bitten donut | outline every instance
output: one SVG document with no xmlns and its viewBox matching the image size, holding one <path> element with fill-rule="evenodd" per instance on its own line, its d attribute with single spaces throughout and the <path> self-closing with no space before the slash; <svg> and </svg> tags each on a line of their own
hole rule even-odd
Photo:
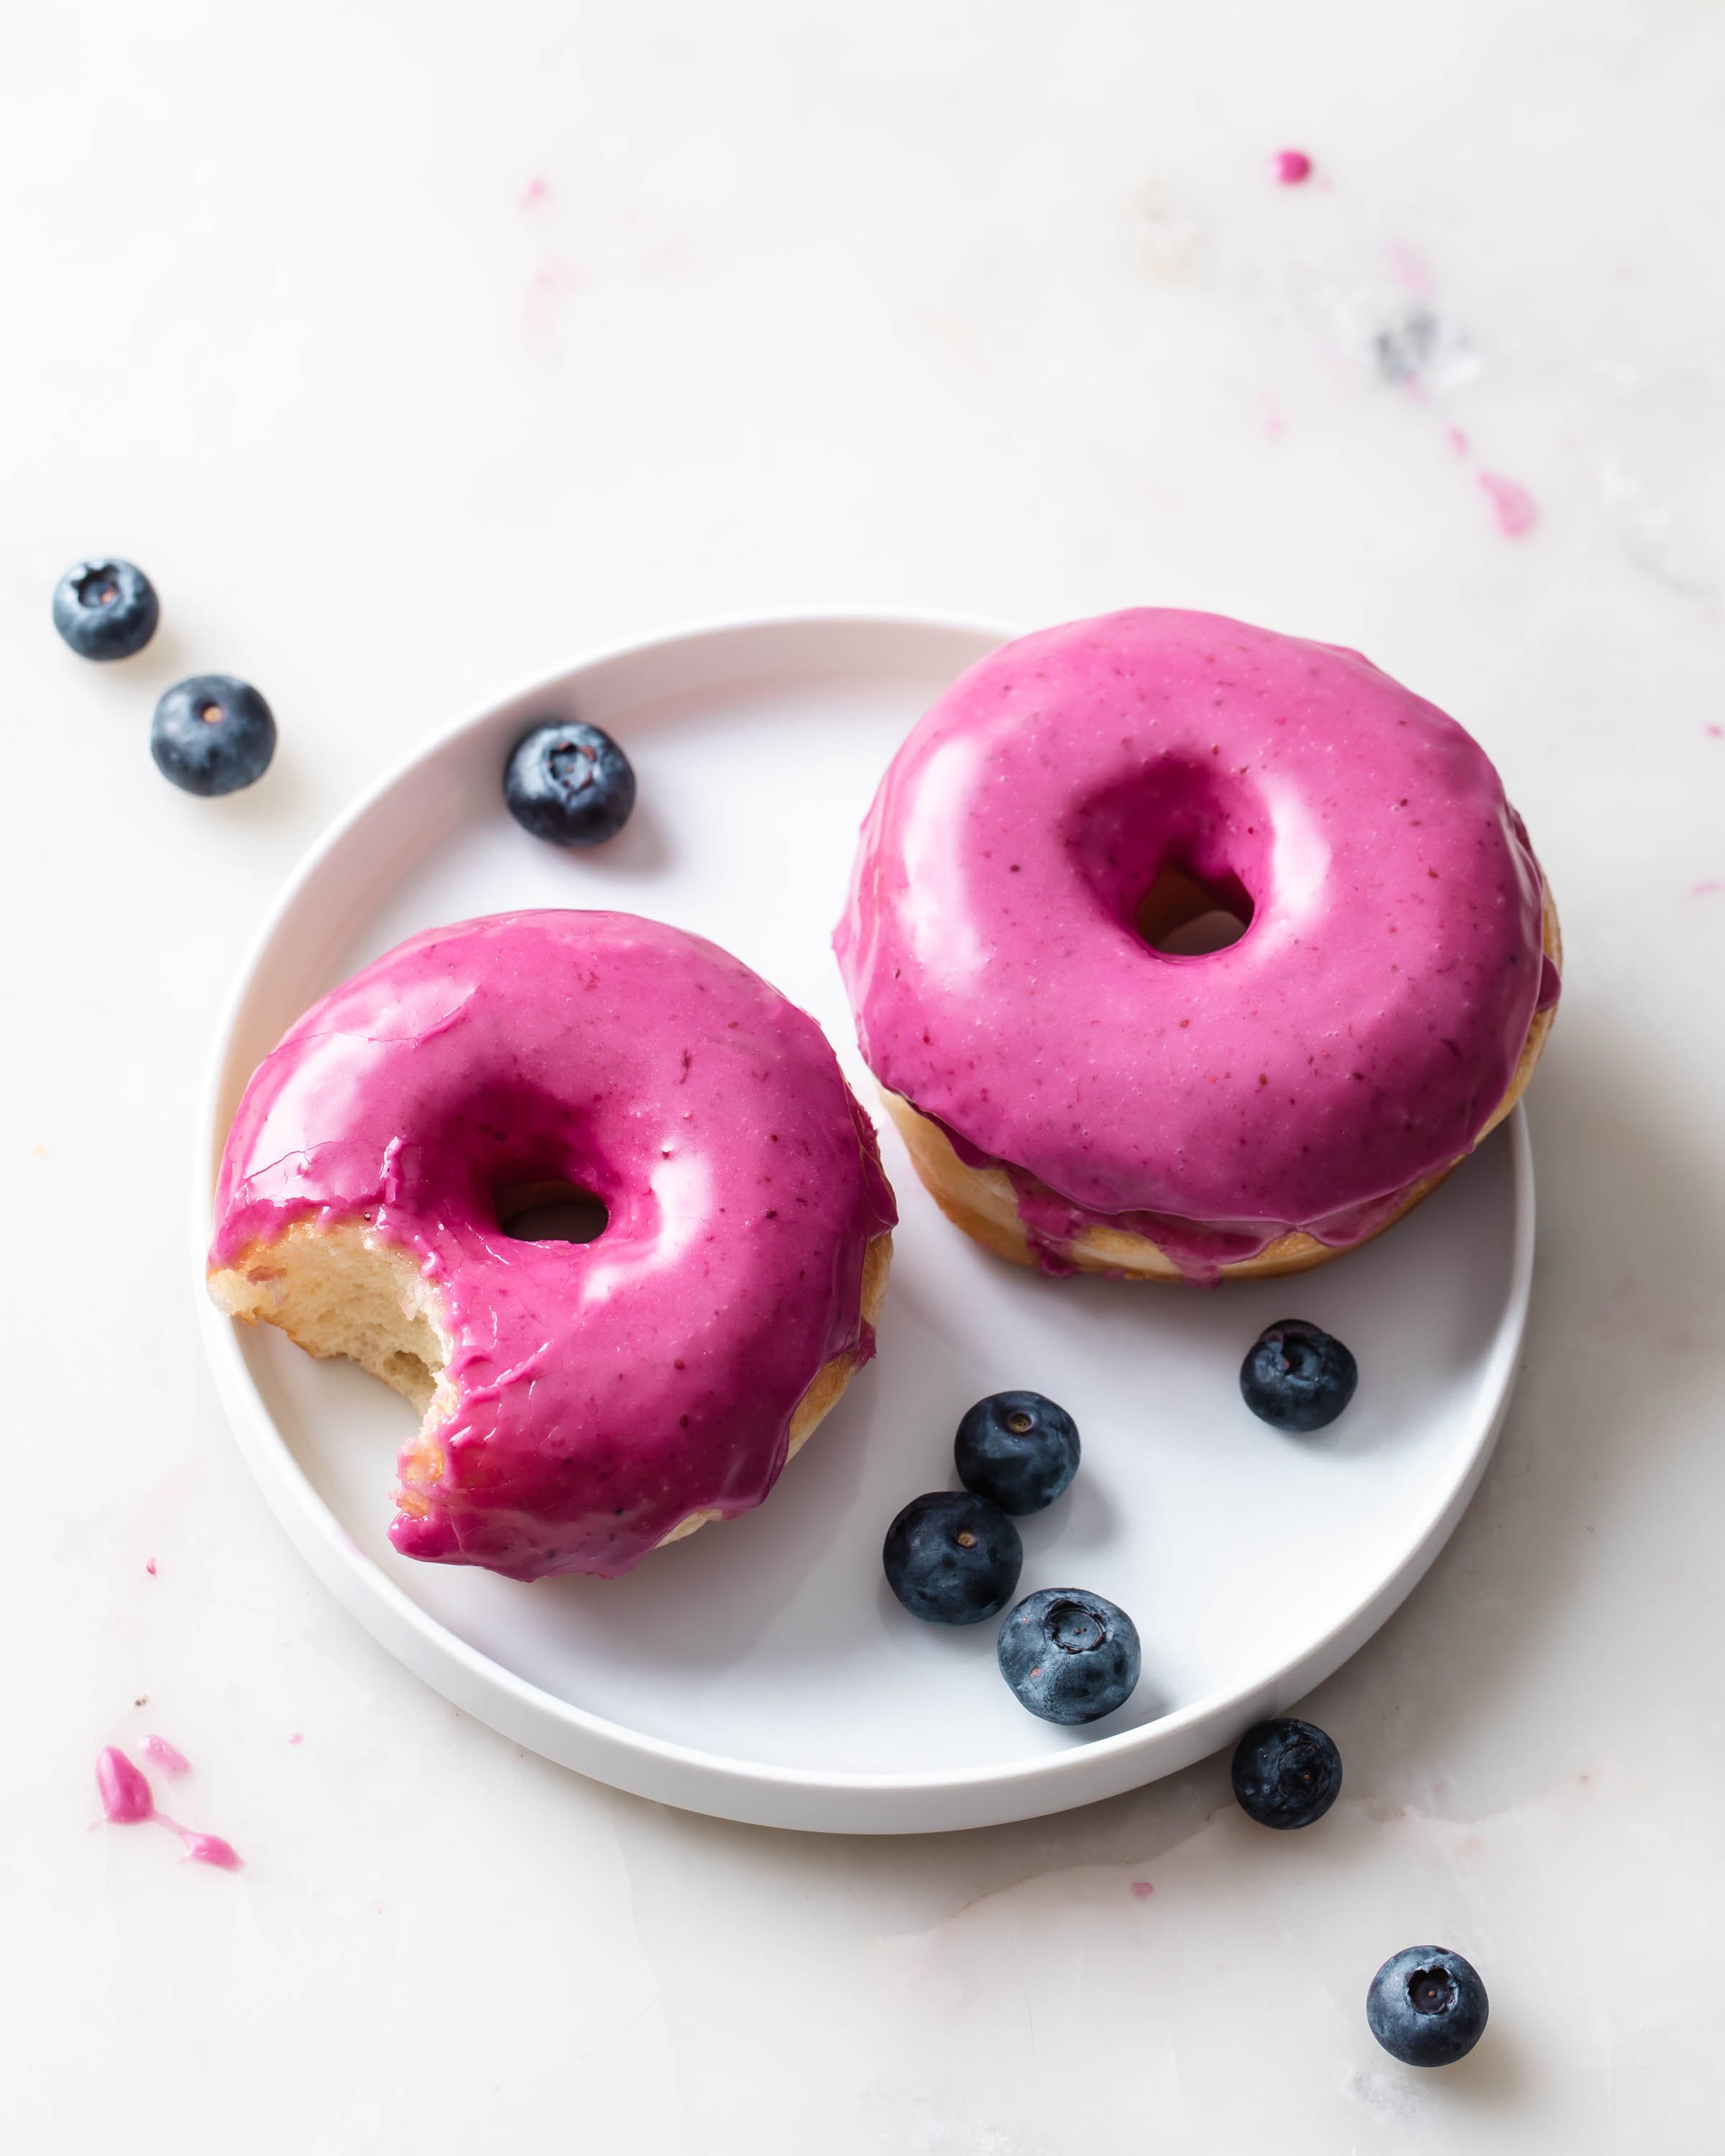
<svg viewBox="0 0 1725 2156">
<path fill-rule="evenodd" d="M 870 1127 L 817 1024 L 732 956 L 693 934 L 617 912 L 548 911 L 499 915 L 427 932 L 404 942 L 315 1004 L 264 1060 L 245 1091 L 220 1164 L 208 1282 L 217 1304 L 238 1318 L 275 1322 L 315 1355 L 348 1355 L 410 1399 L 424 1421 L 402 1452 L 391 1542 L 405 1555 L 531 1578 L 568 1571 L 621 1574 L 656 1546 L 757 1505 L 873 1348 L 896 1214 Z M 578 1191 L 597 1199 L 608 1217 L 596 1240 L 524 1240 L 507 1231 L 521 1211 Z"/>
<path fill-rule="evenodd" d="M 981 661 L 923 717 L 892 762 L 866 820 L 837 949 L 865 1056 L 923 1180 L 950 1216 L 991 1250 L 1045 1269 L 1199 1280 L 1282 1274 L 1315 1265 L 1377 1234 L 1430 1191 L 1514 1105 L 1543 1047 L 1559 989 L 1558 924 L 1540 868 L 1490 761 L 1461 726 L 1355 653 L 1192 612 L 1138 608 L 1027 636 Z M 1198 915 L 1231 916 L 1238 939 L 1224 948 L 1179 950 Z"/>
</svg>

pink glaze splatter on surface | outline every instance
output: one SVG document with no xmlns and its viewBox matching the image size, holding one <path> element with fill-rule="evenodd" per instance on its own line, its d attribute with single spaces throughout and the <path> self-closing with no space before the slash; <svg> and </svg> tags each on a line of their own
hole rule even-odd
<svg viewBox="0 0 1725 2156">
<path fill-rule="evenodd" d="M 1272 171 L 1277 183 L 1286 186 L 1301 185 L 1310 178 L 1313 171 L 1313 162 L 1308 154 L 1298 149 L 1285 148 L 1275 152 L 1272 158 Z"/>
<path fill-rule="evenodd" d="M 125 1825 L 153 1821 L 177 1836 L 184 1846 L 187 1860 L 226 1870 L 241 1869 L 242 1860 L 225 1839 L 188 1828 L 157 1809 L 146 1778 L 124 1752 L 115 1747 L 107 1747 L 98 1756 L 95 1774 L 105 1817 L 110 1824 Z"/>
<path fill-rule="evenodd" d="M 145 1568 L 147 1574 L 152 1577 L 157 1576 L 157 1568 L 156 1560 L 151 1558 L 146 1561 Z"/>
<path fill-rule="evenodd" d="M 783 1467 L 793 1415 L 816 1375 L 834 1358 L 867 1360 L 874 1337 L 860 1311 L 865 1252 L 896 1218 L 870 1127 L 818 1025 L 736 958 L 685 932 L 618 912 L 547 911 L 495 916 L 417 935 L 321 999 L 259 1066 L 234 1120 L 220 1169 L 211 1266 L 269 1283 L 275 1243 L 298 1224 L 360 1223 L 378 1245 L 417 1260 L 448 1353 L 433 1425 L 405 1448 L 392 1543 L 404 1555 L 535 1578 L 570 1571 L 621 1574 L 696 1510 L 733 1517 L 762 1502 Z M 500 1226 L 497 1191 L 548 1181 L 593 1194 L 609 1215 L 603 1234 L 587 1244 L 513 1240 Z"/>
<path fill-rule="evenodd" d="M 1468 437 L 1461 428 L 1452 425 L 1446 429 L 1446 439 L 1456 455 L 1465 460 L 1471 453 Z"/>
<path fill-rule="evenodd" d="M 1711 878 L 1697 883 L 1691 887 L 1692 895 L 1701 896 L 1714 895 L 1725 888 L 1725 881 Z"/>
<path fill-rule="evenodd" d="M 541 176 L 536 175 L 530 177 L 525 185 L 519 198 L 519 207 L 524 210 L 532 208 L 544 200 L 548 192 L 548 182 Z"/>
<path fill-rule="evenodd" d="M 1057 1271 L 1086 1225 L 1122 1226 L 1153 1240 L 1189 1279 L 1206 1280 L 1296 1228 L 1339 1248 L 1375 1233 L 1414 1188 L 1470 1150 L 1507 1093 L 1537 1010 L 1557 998 L 1557 970 L 1542 956 L 1543 877 L 1491 762 L 1461 726 L 1354 653 L 1204 614 L 1146 608 L 1049 630 L 1009 644 L 969 670 L 922 721 L 893 760 L 868 816 L 836 946 L 866 1062 L 883 1085 L 943 1127 L 966 1165 L 1006 1168 L 1034 1254 Z M 1199 957 L 1153 950 L 1137 932 L 1138 906 L 1167 867 L 1196 880 L 1250 923 L 1233 945 Z"/>
<path fill-rule="evenodd" d="M 1725 726 L 1717 723 L 1710 722 L 1703 728 L 1707 737 L 1716 739 L 1725 737 Z"/>
<path fill-rule="evenodd" d="M 1517 537 L 1525 535 L 1538 522 L 1538 511 L 1532 495 L 1519 483 L 1490 471 L 1481 471 L 1477 477 L 1490 501 L 1499 529 L 1506 536 Z"/>
<path fill-rule="evenodd" d="M 1140 1899 L 1147 1899 L 1153 1894 L 1154 1890 L 1153 1882 L 1142 1880 L 1131 1881 L 1131 1892 L 1135 1897 Z"/>
<path fill-rule="evenodd" d="M 303 1743 L 303 1736 L 301 1732 L 295 1731 L 289 1733 L 286 1742 L 290 1745 L 296 1746 Z"/>
<path fill-rule="evenodd" d="M 178 1749 L 167 1740 L 155 1733 L 144 1738 L 139 1748 L 145 1756 L 172 1778 L 181 1778 L 190 1771 L 190 1763 Z"/>
<path fill-rule="evenodd" d="M 112 1824 L 131 1824 L 154 1817 L 155 1806 L 146 1779 L 124 1752 L 115 1747 L 104 1748 L 96 1762 L 96 1779 L 105 1819 Z"/>
</svg>

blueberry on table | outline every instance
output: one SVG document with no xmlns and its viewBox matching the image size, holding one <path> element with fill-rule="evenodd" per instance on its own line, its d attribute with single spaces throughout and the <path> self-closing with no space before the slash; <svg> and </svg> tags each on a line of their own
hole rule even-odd
<svg viewBox="0 0 1725 2156">
<path fill-rule="evenodd" d="M 1367 1996 L 1367 2018 L 1373 2035 L 1385 2050 L 1404 2064 L 1423 2067 L 1441 2066 L 1461 2059 L 1476 2046 L 1486 2026 L 1490 2008 L 1485 1988 L 1474 1967 L 1461 1955 L 1435 1945 L 1408 1948 L 1386 1962 L 1373 1978 Z"/>
<path fill-rule="evenodd" d="M 598 727 L 572 720 L 539 725 L 516 743 L 506 764 L 504 778 L 504 800 L 518 823 L 536 836 L 569 848 L 594 845 L 614 836 L 628 819 L 635 801 L 636 783 L 632 767 L 620 747 Z"/>
<path fill-rule="evenodd" d="M 1024 1707 L 1043 1719 L 1065 1725 L 1086 1724 L 1116 1710 L 1131 1696 L 1141 1671 L 1139 1635 L 1131 1619 L 1113 1603 L 1082 1589 L 1052 1589 L 1037 1591 L 1020 1602 L 1004 1620 L 999 1638 L 998 1657 L 1002 1676 Z"/>
<path fill-rule="evenodd" d="M 1045 1509 L 1070 1486 L 1078 1468 L 1081 1452 L 1079 1433 L 1071 1416 L 1057 1404 L 1034 1392 L 1014 1391 L 994 1394 L 974 1404 L 961 1419 L 955 1442 L 955 1460 L 960 1480 L 968 1490 L 991 1501 L 1009 1515 L 1023 1516 Z"/>
<path fill-rule="evenodd" d="M 80 656 L 100 661 L 121 660 L 135 654 L 148 644 L 159 623 L 160 609 L 157 596 L 147 577 L 133 564 L 108 557 L 81 561 L 66 572 L 54 589 L 52 608 L 54 627 L 65 643 Z"/>
<path fill-rule="evenodd" d="M 267 702 L 247 683 L 226 675 L 205 675 L 183 680 L 165 692 L 156 707 L 151 736 L 151 755 L 162 773 L 182 789 L 202 797 L 222 795 L 245 788 L 260 778 L 271 762 L 276 742 L 275 723 Z"/>
<path fill-rule="evenodd" d="M 1305 1320 L 1280 1320 L 1263 1332 L 1246 1356 L 1240 1372 L 1240 1388 L 1246 1404 L 1260 1419 L 1281 1430 L 1303 1434 L 1312 1433 L 1332 1423 L 1348 1405 L 1357 1387 L 1358 1371 L 1354 1357 L 1342 1342 Z"/>
<path fill-rule="evenodd" d="M 1242 1809 L 1260 1825 L 1279 1830 L 1293 1830 L 1312 1825 L 1328 1810 L 1340 1791 L 1343 1776 L 1340 1753 L 1328 1734 L 1308 1722 L 1288 1717 L 1260 1722 L 1245 1732 L 1234 1753 L 1231 1773 L 1234 1792 Z"/>
<path fill-rule="evenodd" d="M 885 1539 L 882 1560 L 888 1584 L 906 1609 L 924 1621 L 952 1625 L 972 1625 L 997 1614 L 1010 1599 L 1019 1578 L 1023 1553 L 1018 1530 L 997 1507 L 968 1492 L 934 1492 L 915 1498 L 894 1519 Z"/>
</svg>

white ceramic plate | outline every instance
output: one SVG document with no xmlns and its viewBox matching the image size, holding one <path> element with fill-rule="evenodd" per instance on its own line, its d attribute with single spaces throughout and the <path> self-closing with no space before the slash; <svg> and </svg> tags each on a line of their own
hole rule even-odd
<svg viewBox="0 0 1725 2156">
<path fill-rule="evenodd" d="M 1455 1525 L 1480 1477 L 1510 1389 L 1527 1299 L 1534 1223 L 1529 1147 L 1520 1114 L 1405 1223 L 1360 1253 L 1293 1281 L 1214 1291 L 1045 1279 L 988 1258 L 940 1217 L 886 1125 L 882 1146 L 903 1215 L 878 1354 L 761 1511 L 650 1557 L 628 1579 L 517 1583 L 401 1560 L 386 1542 L 394 1451 L 412 1423 L 408 1407 L 352 1366 L 313 1363 L 270 1328 L 234 1328 L 202 1298 L 203 1246 L 220 1140 L 254 1065 L 315 996 L 413 930 L 482 912 L 550 904 L 631 909 L 701 931 L 737 953 L 822 1020 L 861 1097 L 873 1102 L 829 947 L 860 819 L 889 756 L 926 705 L 1000 636 L 957 624 L 847 619 L 768 622 L 697 632 L 595 659 L 467 722 L 386 778 L 316 849 L 265 924 L 243 974 L 213 1069 L 196 1188 L 200 1306 L 215 1374 L 244 1451 L 285 1527 L 327 1586 L 405 1664 L 464 1708 L 552 1759 L 652 1798 L 750 1822 L 815 1830 L 888 1832 L 968 1827 L 1044 1814 L 1112 1794 L 1184 1766 L 1302 1695 L 1356 1650 L 1406 1594 Z M 1024 1386 L 1061 1399 L 1081 1425 L 1085 1463 L 1071 1491 L 1024 1527 L 1023 1587 L 1091 1587 L 1131 1611 L 1144 1640 L 1143 1680 L 1127 1707 L 1086 1732 L 1060 1731 L 1024 1713 L 995 1672 L 992 1625 L 955 1631 L 914 1622 L 884 1588 L 879 1553 L 886 1522 L 912 1495 L 953 1483 L 952 1433 L 973 1399 Z M 507 749 L 531 720 L 572 712 L 614 732 L 637 765 L 639 806 L 619 839 L 588 855 L 561 852 L 521 833 L 502 808 L 499 776 Z M 1263 1325 L 1287 1314 L 1315 1319 L 1352 1345 L 1363 1373 L 1354 1405 L 1329 1432 L 1291 1440 L 1255 1419 L 1237 1392 L 1240 1358 Z"/>
</svg>

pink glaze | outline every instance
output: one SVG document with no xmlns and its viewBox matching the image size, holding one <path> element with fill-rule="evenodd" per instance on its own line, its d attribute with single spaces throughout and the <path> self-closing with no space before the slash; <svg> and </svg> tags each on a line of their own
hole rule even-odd
<svg viewBox="0 0 1725 2156">
<path fill-rule="evenodd" d="M 138 1748 L 171 1778 L 179 1778 L 190 1772 L 190 1763 L 177 1748 L 159 1735 L 151 1734 L 145 1737 Z"/>
<path fill-rule="evenodd" d="M 130 1824 L 148 1820 L 156 1815 L 153 1799 L 146 1777 L 122 1751 L 115 1747 L 106 1747 L 99 1754 L 95 1772 L 105 1819 L 111 1824 Z"/>
<path fill-rule="evenodd" d="M 1130 1891 L 1135 1898 L 1146 1899 L 1151 1897 L 1154 1891 L 1153 1883 L 1146 1880 L 1136 1880 L 1131 1882 Z"/>
<path fill-rule="evenodd" d="M 1309 179 L 1313 171 L 1312 161 L 1308 154 L 1298 149 L 1287 148 L 1276 151 L 1272 162 L 1273 173 L 1278 183 L 1286 186 L 1301 184 Z"/>
<path fill-rule="evenodd" d="M 157 1575 L 157 1568 L 156 1560 L 152 1559 L 146 1560 L 146 1573 L 153 1578 Z"/>
<path fill-rule="evenodd" d="M 146 1778 L 119 1748 L 107 1747 L 98 1756 L 95 1775 L 106 1820 L 115 1825 L 154 1821 L 181 1839 L 187 1860 L 230 1871 L 242 1868 L 242 1859 L 223 1838 L 190 1829 L 157 1810 Z M 148 1738 L 141 1748 L 160 1759 L 170 1773 L 184 1773 L 187 1763 L 177 1751 L 160 1738 Z"/>
<path fill-rule="evenodd" d="M 1498 527 L 1507 536 L 1522 536 L 1537 524 L 1538 513 L 1537 506 L 1528 491 L 1516 481 L 1488 471 L 1481 471 L 1477 476 L 1491 503 Z"/>
<path fill-rule="evenodd" d="M 793 1410 L 824 1363 L 874 1350 L 860 1306 L 865 1250 L 896 1217 L 869 1127 L 817 1024 L 737 960 L 701 937 L 621 913 L 543 911 L 492 916 L 428 932 L 402 944 L 313 1007 L 258 1069 L 233 1124 L 218 1178 L 212 1266 L 267 1264 L 266 1247 L 298 1220 L 367 1222 L 379 1241 L 412 1253 L 439 1294 L 455 1400 L 434 1435 L 447 1465 L 434 1488 L 411 1495 L 390 1530 L 396 1548 L 415 1558 L 482 1565 L 524 1579 L 568 1571 L 623 1573 L 696 1508 L 732 1517 L 761 1502 L 783 1466 Z M 604 1233 L 588 1245 L 513 1240 L 499 1228 L 493 1190 L 553 1178 L 594 1193 L 609 1211 Z"/>
<path fill-rule="evenodd" d="M 1557 998 L 1556 970 L 1542 958 L 1542 874 L 1490 762 L 1462 729 L 1354 653 L 1194 613 L 1142 608 L 1027 636 L 975 666 L 926 715 L 894 759 L 869 814 L 837 947 L 866 1060 L 881 1082 L 944 1127 L 966 1163 L 1008 1168 L 1033 1248 L 1049 1270 L 1066 1270 L 1072 1239 L 1088 1224 L 1147 1235 L 1191 1277 L 1205 1279 L 1297 1227 L 1338 1248 L 1372 1234 L 1414 1185 L 1469 1150 L 1507 1089 L 1537 1009 Z M 1187 957 L 1155 952 L 1135 932 L 1137 904 L 1170 863 L 1252 913 L 1248 932 L 1228 949 Z"/>
</svg>

